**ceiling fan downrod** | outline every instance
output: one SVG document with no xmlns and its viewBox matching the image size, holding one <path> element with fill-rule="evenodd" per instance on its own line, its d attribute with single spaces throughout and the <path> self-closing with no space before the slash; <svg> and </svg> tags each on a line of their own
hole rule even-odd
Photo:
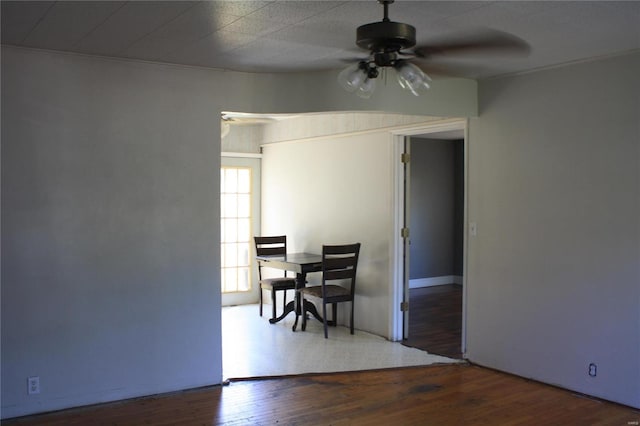
<svg viewBox="0 0 640 426">
<path fill-rule="evenodd" d="M 412 48 L 416 43 L 416 30 L 412 25 L 391 21 L 388 16 L 388 8 L 389 4 L 393 3 L 393 0 L 378 0 L 384 6 L 384 16 L 382 21 L 363 25 L 357 28 L 356 43 L 359 47 L 368 50 L 373 54 L 380 53 L 398 52 L 403 49 Z"/>
<path fill-rule="evenodd" d="M 384 11 L 383 22 L 389 22 L 390 20 L 388 16 L 388 10 L 389 4 L 393 3 L 395 1 L 393 0 L 379 0 L 380 3 L 383 4 Z"/>
</svg>

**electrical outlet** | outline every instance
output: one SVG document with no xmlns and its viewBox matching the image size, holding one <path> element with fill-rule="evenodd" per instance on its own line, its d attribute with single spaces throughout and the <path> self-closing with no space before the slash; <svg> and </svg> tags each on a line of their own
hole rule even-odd
<svg viewBox="0 0 640 426">
<path fill-rule="evenodd" d="M 596 377 L 597 373 L 597 365 L 593 363 L 592 363 L 590 364 L 589 365 L 588 372 L 589 376 L 594 377 Z"/>
<path fill-rule="evenodd" d="M 28 377 L 28 394 L 30 395 L 39 394 L 40 392 L 40 387 L 39 376 L 36 376 L 32 377 Z"/>
</svg>

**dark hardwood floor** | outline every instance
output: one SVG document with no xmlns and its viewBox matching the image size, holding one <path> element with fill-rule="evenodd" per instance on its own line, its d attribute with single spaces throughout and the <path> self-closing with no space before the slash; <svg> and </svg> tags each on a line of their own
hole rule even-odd
<svg viewBox="0 0 640 426">
<path fill-rule="evenodd" d="M 435 354 L 458 359 L 462 359 L 461 346 L 462 318 L 462 286 L 452 284 L 438 286 L 410 289 L 409 327 L 409 338 L 403 341 L 403 345 L 417 348 Z"/>
<path fill-rule="evenodd" d="M 469 364 L 450 364 L 359 372 L 293 376 L 278 379 L 237 381 L 223 387 L 218 386 L 64 411 L 2 422 L 3 425 L 121 425 L 298 425 L 493 425 L 605 425 L 626 426 L 640 421 L 640 410 L 592 399 L 553 387 Z"/>
<path fill-rule="evenodd" d="M 400 425 L 460 425 L 464 424 L 495 425 L 637 425 L 640 420 L 640 410 L 588 397 L 530 380 L 469 364 L 464 363 L 355 372 L 301 375 L 263 380 L 248 379 L 233 381 L 227 386 L 215 386 L 2 421 L 2 425 L 47 425 L 52 426 L 117 425 L 121 426 L 154 425 Z M 410 324 L 412 338 L 405 343 L 419 345 L 430 352 L 452 357 L 460 355 L 461 287 L 452 285 L 411 290 L 412 320 Z"/>
</svg>

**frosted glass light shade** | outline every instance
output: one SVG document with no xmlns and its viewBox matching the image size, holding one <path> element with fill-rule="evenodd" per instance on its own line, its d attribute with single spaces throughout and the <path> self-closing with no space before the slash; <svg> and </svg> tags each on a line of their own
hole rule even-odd
<svg viewBox="0 0 640 426">
<path fill-rule="evenodd" d="M 376 80 L 371 78 L 366 78 L 356 92 L 356 96 L 357 95 L 362 98 L 366 99 L 370 98 L 370 97 L 374 91 L 376 86 Z"/>
<path fill-rule="evenodd" d="M 402 88 L 409 90 L 416 96 L 419 96 L 418 89 L 429 89 L 429 81 L 431 81 L 430 77 L 423 72 L 420 68 L 413 64 L 403 61 L 400 65 L 396 67 L 398 82 Z"/>
<path fill-rule="evenodd" d="M 341 71 L 338 76 L 338 81 L 341 86 L 347 91 L 352 93 L 358 90 L 364 84 L 367 77 L 366 73 L 362 69 L 359 63 L 350 66 Z"/>
</svg>

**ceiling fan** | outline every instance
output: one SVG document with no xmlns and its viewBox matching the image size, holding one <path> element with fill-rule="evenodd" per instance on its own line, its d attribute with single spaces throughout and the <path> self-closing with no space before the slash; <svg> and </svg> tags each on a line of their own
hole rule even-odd
<svg viewBox="0 0 640 426">
<path fill-rule="evenodd" d="M 258 114 L 253 114 L 234 112 L 227 112 L 223 111 L 221 114 L 221 138 L 227 137 L 231 129 L 231 125 L 246 125 L 267 124 L 273 122 L 275 119 L 266 115 Z"/>
<path fill-rule="evenodd" d="M 291 118 L 294 118 L 298 116 L 297 114 L 271 114 L 249 113 L 225 111 L 221 111 L 221 137 L 224 138 L 230 131 L 232 125 L 257 125 L 270 124 L 274 122 Z"/>
<path fill-rule="evenodd" d="M 430 45 L 416 46 L 416 30 L 412 25 L 389 20 L 389 6 L 395 0 L 377 0 L 383 5 L 384 13 L 382 21 L 362 25 L 357 28 L 356 39 L 357 46 L 370 52 L 367 58 L 359 59 L 339 74 L 338 81 L 347 91 L 354 92 L 360 97 L 369 98 L 375 89 L 375 80 L 378 76 L 380 69 L 392 68 L 396 70 L 399 84 L 418 97 L 420 89 L 429 89 L 430 77 L 412 61 L 429 62 L 438 56 L 471 52 L 528 53 L 529 47 L 526 42 L 510 34 L 493 30 L 486 30 L 473 36 L 461 37 Z"/>
</svg>

